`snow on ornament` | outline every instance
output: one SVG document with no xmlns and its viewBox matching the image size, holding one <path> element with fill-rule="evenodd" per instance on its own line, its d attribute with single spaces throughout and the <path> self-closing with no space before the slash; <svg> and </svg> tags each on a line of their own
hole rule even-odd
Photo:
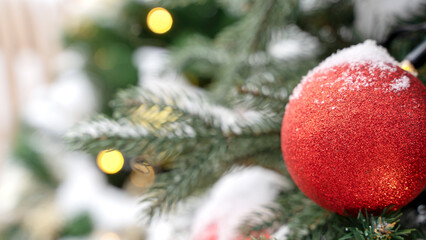
<svg viewBox="0 0 426 240">
<path fill-rule="evenodd" d="M 307 196 L 326 209 L 342 214 L 356 215 L 362 208 L 374 213 L 380 213 L 386 207 L 400 208 L 415 198 L 426 187 L 426 87 L 414 76 L 398 67 L 397 63 L 384 48 L 377 46 L 374 41 L 368 40 L 365 42 L 340 51 L 328 58 L 304 77 L 299 85 L 295 88 L 285 111 L 281 133 L 281 143 L 283 156 L 289 172 L 297 185 Z"/>
</svg>

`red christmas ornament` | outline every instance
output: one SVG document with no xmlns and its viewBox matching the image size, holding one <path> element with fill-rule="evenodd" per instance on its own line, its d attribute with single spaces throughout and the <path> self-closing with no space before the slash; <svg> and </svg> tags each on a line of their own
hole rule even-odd
<svg viewBox="0 0 426 240">
<path fill-rule="evenodd" d="M 328 210 L 342 214 L 356 215 L 360 209 L 366 209 L 373 213 L 380 213 L 385 207 L 393 206 L 397 210 L 415 198 L 426 187 L 426 87 L 414 76 L 398 67 L 397 63 L 383 48 L 379 47 L 372 41 L 365 42 L 340 51 L 330 57 L 310 72 L 294 90 L 286 109 L 283 121 L 281 135 L 283 156 L 289 172 L 297 185 L 309 198 Z"/>
</svg>

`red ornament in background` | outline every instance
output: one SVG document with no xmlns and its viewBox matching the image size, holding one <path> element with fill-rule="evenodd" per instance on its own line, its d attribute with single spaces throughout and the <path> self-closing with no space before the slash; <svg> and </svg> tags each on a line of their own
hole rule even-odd
<svg viewBox="0 0 426 240">
<path fill-rule="evenodd" d="M 397 63 L 383 48 L 379 47 L 372 40 L 340 51 L 330 57 L 310 72 L 294 90 L 286 109 L 283 121 L 281 135 L 283 156 L 288 169 L 294 181 L 307 196 L 326 209 L 342 214 L 356 215 L 360 209 L 366 209 L 373 213 L 379 213 L 385 208 L 393 205 L 395 209 L 401 208 L 417 196 L 426 187 L 426 87 L 414 76 L 398 67 Z"/>
<path fill-rule="evenodd" d="M 201 235 L 197 237 L 201 239 L 199 240 L 217 240 L 219 239 L 219 235 L 218 230 L 219 232 L 218 225 L 215 223 L 213 223 L 208 226 L 207 226 L 206 230 L 202 233 L 201 234 Z"/>
<path fill-rule="evenodd" d="M 198 240 L 220 240 L 219 235 L 219 227 L 217 223 L 212 223 L 214 224 L 210 224 L 202 235 L 198 236 Z M 268 240 L 270 237 L 268 234 L 264 233 L 253 232 L 249 234 L 252 235 L 250 236 L 239 236 L 235 239 L 234 240 L 252 240 L 252 239 L 251 236 L 255 237 L 255 238 L 266 237 Z M 233 240 L 234 239 L 227 239 L 229 240 Z"/>
</svg>

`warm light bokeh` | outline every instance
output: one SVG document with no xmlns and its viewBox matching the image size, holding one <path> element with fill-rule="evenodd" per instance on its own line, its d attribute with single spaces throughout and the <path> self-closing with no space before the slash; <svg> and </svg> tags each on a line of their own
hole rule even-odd
<svg viewBox="0 0 426 240">
<path fill-rule="evenodd" d="M 116 233 L 112 232 L 107 232 L 103 234 L 100 238 L 100 240 L 120 240 L 119 234 L 118 236 Z"/>
<path fill-rule="evenodd" d="M 147 166 L 147 172 L 142 172 L 138 170 L 134 171 L 132 171 L 130 177 L 131 183 L 137 187 L 142 188 L 147 188 L 151 186 L 155 179 L 155 173 L 152 167 L 151 166 Z"/>
<path fill-rule="evenodd" d="M 161 34 L 165 33 L 171 29 L 173 23 L 173 19 L 171 15 L 166 9 L 159 7 L 153 9 L 148 13 L 147 20 L 147 24 L 150 30 L 155 33 L 160 34 Z"/>
<path fill-rule="evenodd" d="M 123 156 L 119 151 L 115 150 L 104 150 L 99 153 L 97 159 L 97 163 L 99 168 L 104 172 L 108 174 L 114 174 L 118 172 L 122 169 L 124 164 L 124 160 Z"/>
</svg>

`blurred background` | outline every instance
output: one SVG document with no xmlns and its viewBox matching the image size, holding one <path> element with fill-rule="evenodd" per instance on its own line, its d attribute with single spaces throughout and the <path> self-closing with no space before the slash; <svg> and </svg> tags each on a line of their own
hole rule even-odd
<svg viewBox="0 0 426 240">
<path fill-rule="evenodd" d="M 118 153 L 101 153 L 97 156 L 70 151 L 62 139 L 65 132 L 76 123 L 92 116 L 96 113 L 112 114 L 109 104 L 118 90 L 138 85 L 140 78 L 158 80 L 161 72 L 161 78 L 177 79 L 182 78 L 168 68 L 168 52 L 165 48 L 191 33 L 199 33 L 211 38 L 222 28 L 238 18 L 226 13 L 213 2 L 192 5 L 175 10 L 172 16 L 167 10 L 159 8 L 152 12 L 150 24 L 148 13 L 159 5 L 155 1 L 91 0 L 0 0 L 0 200 L 0 239 L 98 239 L 103 240 L 146 239 L 147 228 L 141 218 L 139 197 L 154 180 L 154 171 L 148 167 L 137 171 Z M 187 76 L 194 85 L 207 85 L 210 80 Z M 102 164 L 101 158 L 112 158 L 111 163 Z"/>
<path fill-rule="evenodd" d="M 196 34 L 204 39 L 214 39 L 221 30 L 236 22 L 244 16 L 246 4 L 250 5 L 252 1 L 200 1 L 193 1 L 189 4 L 168 9 L 158 8 L 158 1 L 139 0 L 0 0 L 0 222 L 0 239 L 96 239 L 103 240 L 170 239 L 170 225 L 174 225 L 174 232 L 187 231 L 188 226 L 176 224 L 182 220 L 177 217 L 172 224 L 163 222 L 153 226 L 145 225 L 140 213 L 145 204 L 139 203 L 139 198 L 155 179 L 155 169 L 136 159 L 130 161 L 117 152 L 107 150 L 95 156 L 69 150 L 62 137 L 68 129 L 77 123 L 99 113 L 109 116 L 113 114 L 110 103 L 119 90 L 140 85 L 142 81 L 183 81 L 202 88 L 208 88 L 212 83 L 212 70 L 203 64 L 181 67 L 186 70 L 178 73 L 170 65 L 170 49 L 175 50 L 188 45 L 187 37 Z M 330 39 L 333 29 L 319 18 L 308 19 L 314 28 L 319 24 L 325 24 L 318 32 L 321 40 L 332 43 L 333 49 L 318 49 L 318 39 L 294 27 L 285 33 L 273 35 L 266 51 L 275 59 L 290 59 L 300 53 L 299 49 L 303 47 L 308 58 L 322 58 L 339 48 L 344 47 L 361 39 L 372 38 L 382 42 L 394 22 L 414 13 L 425 1 L 398 1 L 388 4 L 383 1 L 361 1 L 354 5 L 350 1 L 350 15 L 339 15 L 339 22 L 344 26 L 338 29 L 341 39 Z M 314 9 L 324 2 L 331 3 L 339 1 L 321 1 L 305 0 L 300 3 L 306 11 Z M 281 41 L 282 34 L 298 35 L 297 39 Z M 419 43 L 424 36 L 409 41 Z M 354 28 L 360 36 L 350 34 Z M 341 9 L 346 9 L 345 4 L 340 4 Z"/>
</svg>

